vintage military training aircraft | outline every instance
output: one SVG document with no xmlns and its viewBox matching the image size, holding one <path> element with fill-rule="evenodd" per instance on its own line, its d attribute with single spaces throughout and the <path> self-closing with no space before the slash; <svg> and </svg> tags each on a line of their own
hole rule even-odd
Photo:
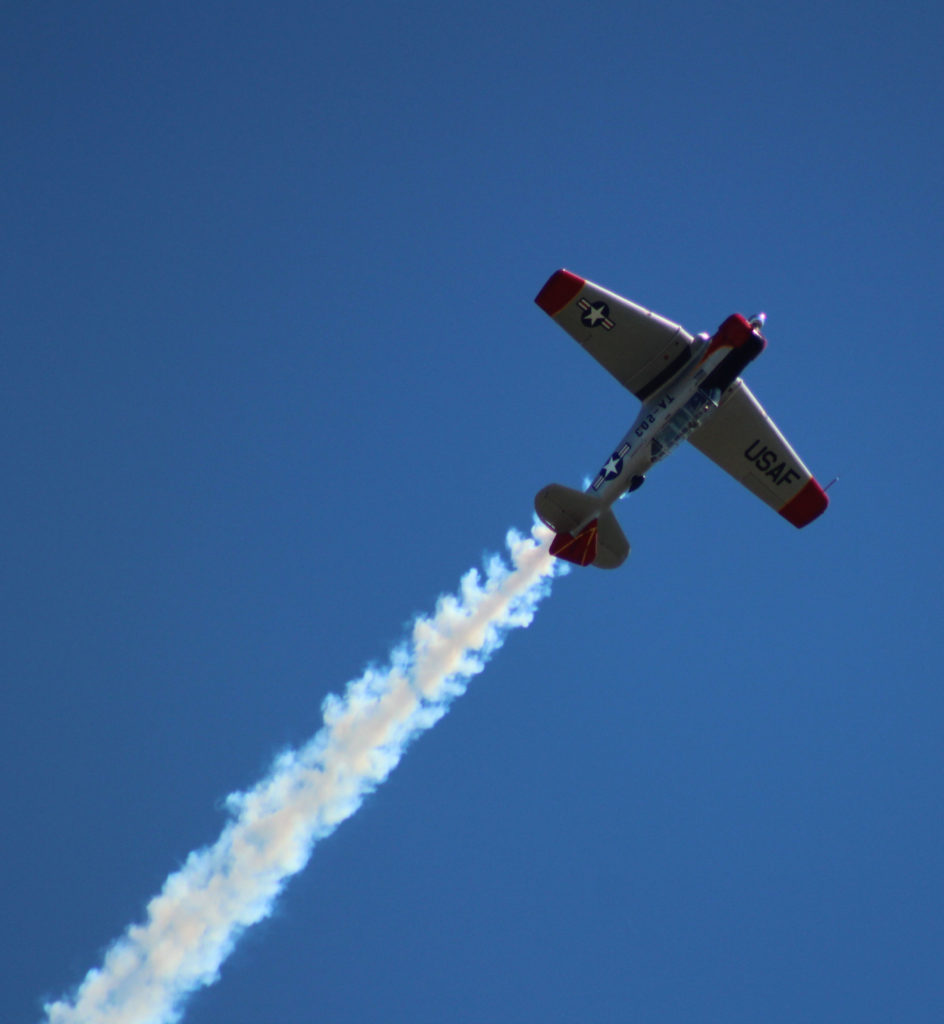
<svg viewBox="0 0 944 1024">
<path fill-rule="evenodd" d="M 549 552 L 576 564 L 615 569 L 628 557 L 629 544 L 611 508 L 620 496 L 641 486 L 650 468 L 687 440 L 796 527 L 804 527 L 826 511 L 829 498 L 738 375 L 766 348 L 763 313 L 749 320 L 737 313 L 728 317 L 712 337 L 706 333 L 693 337 L 684 328 L 563 268 L 552 275 L 534 301 L 581 344 L 608 371 L 644 404 L 634 423 L 585 493 L 554 483 L 542 489 L 534 499 L 538 517 L 556 533 Z"/>
</svg>

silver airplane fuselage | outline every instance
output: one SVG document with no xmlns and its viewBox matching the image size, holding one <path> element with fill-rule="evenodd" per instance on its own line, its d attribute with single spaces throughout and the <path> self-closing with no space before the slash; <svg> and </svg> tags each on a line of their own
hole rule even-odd
<svg viewBox="0 0 944 1024">
<path fill-rule="evenodd" d="M 587 490 L 598 510 L 608 508 L 625 493 L 639 488 L 653 465 L 666 457 L 715 412 L 724 392 L 737 378 L 744 366 L 762 352 L 766 342 L 756 326 L 740 317 L 731 317 L 713 338 L 702 334 L 692 343 L 693 354 L 688 367 L 645 402 L 637 417 Z M 717 339 L 725 334 L 740 334 L 738 347 L 719 344 Z M 584 525 L 595 517 L 588 511 Z"/>
</svg>

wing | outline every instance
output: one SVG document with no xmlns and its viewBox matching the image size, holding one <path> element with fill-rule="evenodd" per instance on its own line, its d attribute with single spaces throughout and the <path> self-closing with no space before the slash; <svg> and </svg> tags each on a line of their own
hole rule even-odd
<svg viewBox="0 0 944 1024">
<path fill-rule="evenodd" d="M 536 303 L 581 344 L 599 363 L 640 400 L 645 400 L 675 376 L 690 361 L 692 336 L 680 326 L 593 283 L 562 269 L 551 276 L 536 298 Z"/>
<path fill-rule="evenodd" d="M 727 392 L 716 412 L 688 438 L 695 447 L 797 527 L 804 527 L 824 512 L 829 502 L 826 494 L 743 381 L 738 379 Z"/>
</svg>

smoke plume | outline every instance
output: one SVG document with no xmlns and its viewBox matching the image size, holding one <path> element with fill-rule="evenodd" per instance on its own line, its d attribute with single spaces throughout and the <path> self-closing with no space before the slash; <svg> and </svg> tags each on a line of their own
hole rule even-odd
<svg viewBox="0 0 944 1024">
<path fill-rule="evenodd" d="M 440 597 L 434 615 L 416 620 L 409 640 L 393 651 L 387 668 L 371 668 L 347 686 L 343 696 L 330 695 L 324 702 L 324 726 L 305 746 L 279 755 L 268 775 L 251 790 L 231 795 L 226 802 L 232 818 L 214 845 L 194 851 L 148 904 L 144 923 L 133 925 L 108 949 L 101 967 L 92 969 L 73 995 L 45 1006 L 47 1024 L 168 1024 L 180 1018 L 187 995 L 216 980 L 219 968 L 244 930 L 268 915 L 287 880 L 307 864 L 315 844 L 356 811 L 367 794 L 377 787 L 397 764 L 411 740 L 439 720 L 513 628 L 528 626 L 559 564 L 548 553 L 551 532 L 537 525 L 528 539 L 512 531 L 507 538 L 512 568 L 496 556 L 487 563 L 484 576 L 473 569 L 462 579 L 458 594 Z"/>
</svg>

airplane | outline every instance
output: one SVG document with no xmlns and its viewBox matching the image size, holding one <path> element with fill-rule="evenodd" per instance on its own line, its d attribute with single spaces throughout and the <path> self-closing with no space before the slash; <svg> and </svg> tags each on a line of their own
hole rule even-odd
<svg viewBox="0 0 944 1024">
<path fill-rule="evenodd" d="M 535 298 L 535 303 L 581 344 L 602 366 L 643 403 L 639 415 L 584 493 L 557 483 L 546 486 L 535 496 L 535 509 L 540 519 L 556 534 L 549 553 L 578 565 L 611 569 L 623 564 L 631 548 L 611 508 L 618 498 L 641 487 L 650 469 L 686 440 L 799 529 L 821 516 L 830 502 L 827 495 L 739 375 L 767 346 L 763 331 L 766 315 L 762 313 L 748 319 L 736 313 L 729 316 L 712 336 L 705 332 L 694 337 L 679 325 L 563 268 L 553 273 Z"/>
</svg>

